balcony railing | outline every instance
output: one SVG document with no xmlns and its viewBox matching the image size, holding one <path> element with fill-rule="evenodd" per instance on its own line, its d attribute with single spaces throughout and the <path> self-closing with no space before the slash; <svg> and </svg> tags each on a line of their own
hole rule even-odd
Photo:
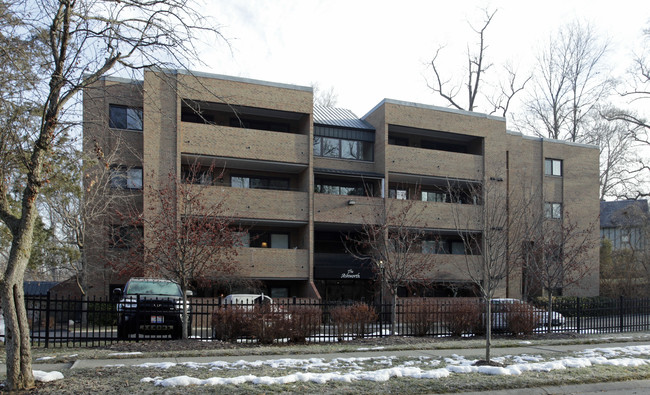
<svg viewBox="0 0 650 395">
<path fill-rule="evenodd" d="M 237 218 L 246 218 L 306 222 L 309 216 L 308 193 L 304 192 L 280 190 L 239 188 L 216 186 L 193 185 L 192 188 L 200 188 L 206 201 L 206 205 L 216 204 L 223 200 L 223 207 L 227 215 Z"/>
<path fill-rule="evenodd" d="M 423 175 L 441 177 L 447 177 L 455 179 L 480 180 L 483 175 L 483 156 L 477 155 L 401 146 L 391 145 L 387 145 L 387 167 L 389 172 Z"/>
<path fill-rule="evenodd" d="M 309 254 L 307 249 L 284 249 L 262 248 L 237 248 L 238 255 L 234 258 L 237 262 L 238 274 L 247 277 L 253 277 L 259 279 L 308 279 L 309 275 Z"/>
<path fill-rule="evenodd" d="M 237 128 L 224 126 L 182 122 L 181 127 L 181 149 L 183 153 L 258 160 L 302 164 L 308 164 L 310 147 L 309 136 L 305 134 L 296 134 Z"/>
</svg>

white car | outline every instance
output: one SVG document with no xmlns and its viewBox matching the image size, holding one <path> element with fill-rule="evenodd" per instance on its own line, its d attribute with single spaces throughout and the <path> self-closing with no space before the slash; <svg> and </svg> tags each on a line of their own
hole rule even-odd
<svg viewBox="0 0 650 395">
<path fill-rule="evenodd" d="M 519 304 L 532 307 L 533 310 L 538 321 L 536 326 L 548 326 L 548 311 L 533 306 L 519 299 L 507 298 L 495 298 L 491 300 L 492 306 L 492 329 L 505 330 L 507 327 L 507 306 L 515 304 Z M 551 315 L 551 326 L 560 326 L 565 324 L 566 320 L 560 313 L 554 311 Z"/>
<path fill-rule="evenodd" d="M 224 304 L 229 305 L 235 304 L 240 305 L 269 304 L 273 304 L 273 300 L 269 296 L 262 294 L 230 294 L 225 297 L 223 301 Z"/>
</svg>

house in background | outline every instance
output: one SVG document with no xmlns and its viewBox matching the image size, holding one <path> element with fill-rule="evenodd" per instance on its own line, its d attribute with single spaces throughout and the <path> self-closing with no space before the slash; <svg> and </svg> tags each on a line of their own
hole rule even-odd
<svg viewBox="0 0 650 395">
<path fill-rule="evenodd" d="M 598 147 L 531 137 L 507 130 L 505 118 L 384 98 L 362 118 L 347 110 L 314 107 L 312 88 L 229 76 L 171 70 L 145 70 L 143 82 L 106 77 L 84 90 L 84 151 L 94 153 L 99 145 L 106 153 L 119 141 L 122 147 L 109 168 L 114 172 L 111 193 L 122 195 L 143 215 L 156 211 L 156 202 L 146 187 L 161 185 L 169 172 L 181 178 L 190 165 L 198 162 L 207 170 L 214 164 L 220 174 L 203 174 L 196 188 L 202 188 L 210 202 L 223 201 L 230 215 L 249 230 L 242 238 L 236 258 L 239 275 L 260 282 L 263 292 L 274 297 L 299 296 L 319 297 L 330 300 L 367 300 L 376 295 L 377 284 L 374 270 L 348 255 L 341 234 L 358 231 L 369 214 L 389 206 L 398 208 L 411 203 L 422 213 L 416 226 L 431 237 L 421 247 L 421 254 L 439 254 L 440 266 L 428 275 L 438 295 L 452 294 L 447 285 L 472 287 L 469 277 L 459 269 L 472 252 L 464 248 L 454 221 L 454 213 L 476 218 L 480 217 L 482 196 L 451 196 L 445 191 L 451 180 L 459 190 L 510 191 L 526 189 L 533 197 L 533 211 L 558 224 L 567 212 L 585 229 L 598 217 Z M 108 213 L 103 222 L 98 221 L 88 228 L 87 251 L 91 251 L 89 261 L 102 265 L 104 256 L 126 253 L 130 245 L 124 241 L 126 234 L 118 216 Z M 562 292 L 566 295 L 598 295 L 598 248 L 589 251 L 590 274 Z M 93 271 L 93 293 L 104 295 L 127 280 L 106 269 Z M 497 296 L 521 297 L 524 277 L 519 271 L 505 281 Z M 476 223 L 461 232 L 482 232 L 483 224 Z M 149 231 L 144 227 L 145 244 Z"/>
<path fill-rule="evenodd" d="M 647 200 L 624 200 L 620 201 L 600 201 L 600 234 L 602 239 L 610 239 L 613 251 L 627 248 L 635 250 L 639 250 L 645 248 L 646 244 L 645 236 L 647 232 L 648 221 L 650 220 L 650 214 Z"/>
</svg>

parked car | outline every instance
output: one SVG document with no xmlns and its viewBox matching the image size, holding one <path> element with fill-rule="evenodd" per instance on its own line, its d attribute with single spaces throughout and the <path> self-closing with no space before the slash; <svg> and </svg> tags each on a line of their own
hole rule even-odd
<svg viewBox="0 0 650 395">
<path fill-rule="evenodd" d="M 169 334 L 174 339 L 182 338 L 182 330 L 183 296 L 180 286 L 175 282 L 163 279 L 149 278 L 131 278 L 126 284 L 123 291 L 119 288 L 113 291 L 121 299 L 117 305 L 118 317 L 118 339 L 126 339 L 131 333 L 150 334 Z M 188 305 L 188 334 L 191 330 L 191 313 Z M 190 290 L 187 296 L 193 295 Z"/>
<path fill-rule="evenodd" d="M 527 307 L 533 310 L 534 313 L 537 320 L 537 326 L 548 326 L 548 313 L 546 310 L 535 307 L 519 299 L 507 298 L 495 298 L 491 300 L 492 306 L 492 329 L 497 330 L 505 330 L 507 327 L 507 314 L 509 307 L 519 305 L 523 308 Z M 552 312 L 551 317 L 551 326 L 559 326 L 564 325 L 566 321 L 562 314 L 557 312 Z"/>
<path fill-rule="evenodd" d="M 223 303 L 229 305 L 235 304 L 242 305 L 267 304 L 273 304 L 273 299 L 267 295 L 263 294 L 231 294 L 224 297 Z"/>
</svg>

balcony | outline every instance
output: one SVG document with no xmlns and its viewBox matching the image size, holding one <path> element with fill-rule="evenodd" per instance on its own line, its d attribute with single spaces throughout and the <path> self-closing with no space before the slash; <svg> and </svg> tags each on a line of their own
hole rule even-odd
<svg viewBox="0 0 650 395">
<path fill-rule="evenodd" d="M 206 205 L 215 205 L 223 200 L 223 207 L 226 215 L 237 218 L 251 218 L 256 219 L 307 222 L 309 217 L 308 192 L 238 188 L 214 186 L 191 185 L 192 189 L 200 189 Z"/>
<path fill-rule="evenodd" d="M 442 254 L 435 254 L 432 264 L 432 267 L 425 276 L 425 278 L 431 278 L 437 281 L 473 281 L 468 272 L 468 267 L 475 276 L 478 275 L 482 257 L 479 255 L 464 255 Z"/>
<path fill-rule="evenodd" d="M 308 135 L 238 128 L 223 126 L 185 122 L 181 122 L 180 148 L 182 153 L 196 154 L 219 157 L 226 157 L 266 161 L 291 163 L 308 165 L 310 144 Z"/>
<path fill-rule="evenodd" d="M 373 220 L 383 204 L 383 199 L 379 198 L 358 196 L 340 195 L 335 195 L 314 193 L 314 221 L 325 223 L 338 223 L 361 224 L 366 223 Z"/>
<path fill-rule="evenodd" d="M 309 278 L 309 257 L 308 250 L 304 249 L 283 249 L 261 248 L 237 248 L 238 255 L 234 258 L 237 263 L 237 274 L 246 277 L 260 279 L 297 279 L 304 280 Z"/>
<path fill-rule="evenodd" d="M 387 168 L 389 172 L 431 176 L 457 179 L 476 180 L 481 180 L 483 173 L 483 157 L 479 155 L 410 147 L 399 146 L 395 145 L 387 145 Z"/>
<path fill-rule="evenodd" d="M 455 217 L 459 218 L 459 226 L 465 230 L 481 230 L 481 211 L 484 207 L 479 205 L 451 203 L 431 202 L 389 199 L 388 204 L 389 216 L 390 218 L 390 211 L 399 212 L 409 205 L 406 221 L 408 225 L 418 227 L 440 229 L 455 229 Z"/>
</svg>

